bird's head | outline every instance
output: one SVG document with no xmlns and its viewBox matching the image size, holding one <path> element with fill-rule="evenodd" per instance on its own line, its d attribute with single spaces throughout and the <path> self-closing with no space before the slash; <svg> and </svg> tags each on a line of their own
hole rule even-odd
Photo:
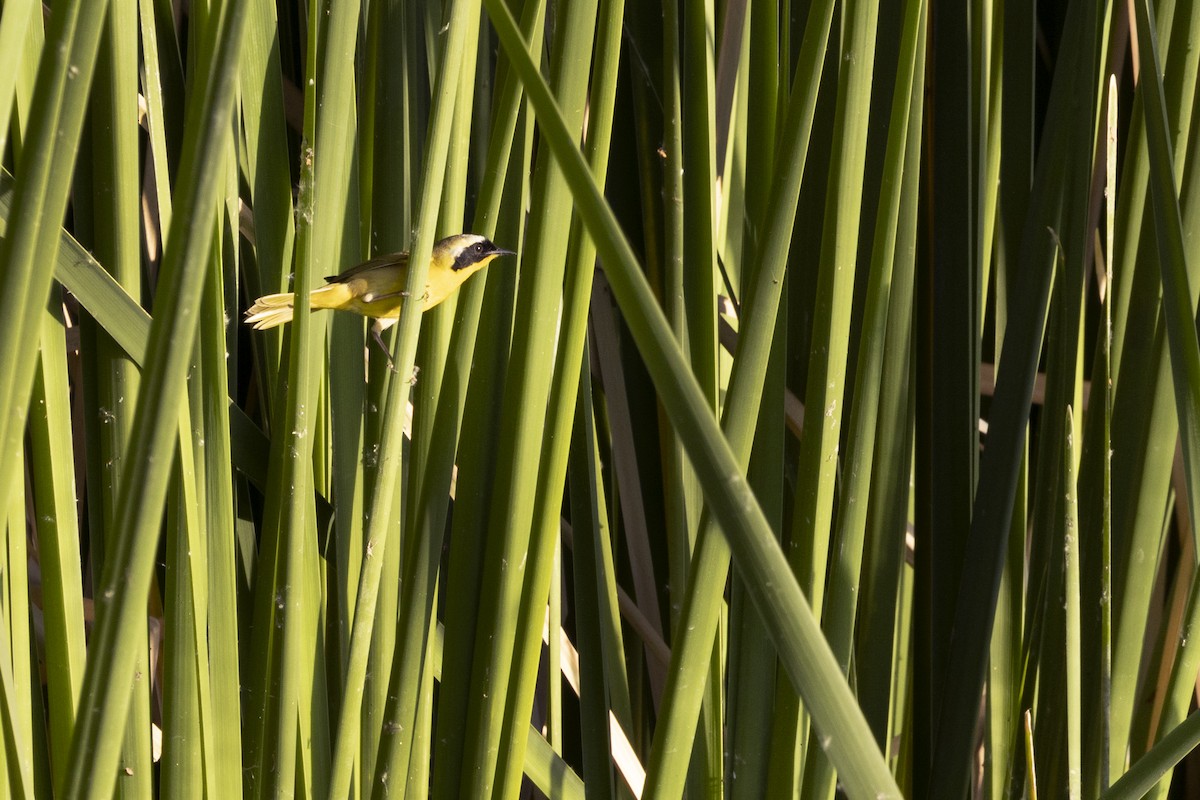
<svg viewBox="0 0 1200 800">
<path fill-rule="evenodd" d="M 434 248 L 434 259 L 440 261 L 444 258 L 454 272 L 482 267 L 498 256 L 515 255 L 513 252 L 499 247 L 485 237 L 479 235 L 465 233 L 448 237 L 437 242 Z"/>
</svg>

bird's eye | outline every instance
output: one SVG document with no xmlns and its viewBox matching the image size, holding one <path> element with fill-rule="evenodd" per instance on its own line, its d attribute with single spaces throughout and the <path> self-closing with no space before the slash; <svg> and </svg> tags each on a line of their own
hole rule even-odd
<svg viewBox="0 0 1200 800">
<path fill-rule="evenodd" d="M 482 253 L 484 249 L 482 243 L 476 243 L 474 246 L 475 251 L 478 253 Z"/>
</svg>

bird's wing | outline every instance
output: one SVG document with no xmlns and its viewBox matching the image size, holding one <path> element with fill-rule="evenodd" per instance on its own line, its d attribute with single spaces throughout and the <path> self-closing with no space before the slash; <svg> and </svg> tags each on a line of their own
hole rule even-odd
<svg viewBox="0 0 1200 800">
<path fill-rule="evenodd" d="M 365 273 L 376 270 L 383 269 L 406 268 L 408 257 L 408 252 L 401 252 L 377 256 L 367 261 L 347 269 L 336 276 L 326 276 L 325 280 L 330 283 L 342 283 L 361 276 Z"/>
</svg>

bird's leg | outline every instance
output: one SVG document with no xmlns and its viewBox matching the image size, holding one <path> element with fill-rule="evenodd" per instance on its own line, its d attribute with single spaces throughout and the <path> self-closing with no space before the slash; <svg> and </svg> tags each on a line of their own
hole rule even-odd
<svg viewBox="0 0 1200 800">
<path fill-rule="evenodd" d="M 389 369 L 393 372 L 397 372 L 393 359 L 389 350 L 381 335 L 382 328 L 377 320 L 371 325 L 371 330 L 373 338 L 387 359 Z"/>
<path fill-rule="evenodd" d="M 403 290 L 382 294 L 373 294 L 369 296 L 369 300 L 366 302 L 376 302 L 380 300 L 389 299 L 398 297 L 402 298 L 410 296 L 408 292 Z"/>
</svg>

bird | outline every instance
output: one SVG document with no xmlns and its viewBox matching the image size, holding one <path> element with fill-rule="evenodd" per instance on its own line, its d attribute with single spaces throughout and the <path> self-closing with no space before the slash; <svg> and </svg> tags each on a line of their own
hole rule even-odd
<svg viewBox="0 0 1200 800">
<path fill-rule="evenodd" d="M 405 299 L 409 256 L 406 251 L 378 256 L 325 279 L 327 284 L 309 293 L 309 307 L 314 310 L 333 309 L 350 311 L 373 319 L 372 334 L 391 364 L 391 356 L 381 337 L 383 331 L 397 322 Z M 425 293 L 419 298 L 424 312 L 446 300 L 472 275 L 498 257 L 516 254 L 477 234 L 463 233 L 440 239 L 432 249 Z M 288 292 L 260 296 L 246 312 L 245 322 L 257 330 L 273 328 L 291 321 L 294 313 L 295 294 Z"/>
</svg>

